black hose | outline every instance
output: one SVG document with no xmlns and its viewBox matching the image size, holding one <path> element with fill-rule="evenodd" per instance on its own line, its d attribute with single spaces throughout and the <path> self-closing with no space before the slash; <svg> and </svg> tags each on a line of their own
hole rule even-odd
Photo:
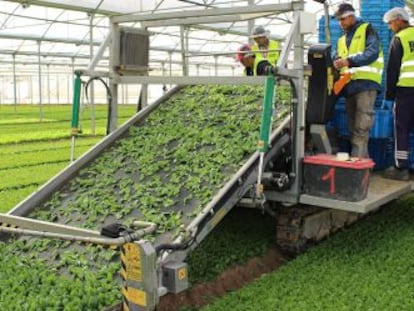
<svg viewBox="0 0 414 311">
<path fill-rule="evenodd" d="M 91 82 L 95 80 L 102 82 L 106 90 L 108 105 L 106 132 L 107 136 L 110 132 L 111 123 L 112 109 L 112 94 L 109 87 L 105 81 L 100 77 L 99 76 L 95 76 L 95 77 L 90 78 L 87 82 L 85 86 L 85 94 L 88 101 L 89 101 L 88 96 L 88 87 L 90 83 Z"/>
<path fill-rule="evenodd" d="M 296 134 L 294 126 L 297 121 L 296 115 L 297 105 L 292 108 L 292 104 L 291 106 L 290 105 L 291 109 L 290 111 L 292 116 L 292 121 L 290 126 L 292 139 L 291 140 L 291 153 L 292 157 L 297 155 L 296 154 L 296 143 L 295 145 Z M 297 92 L 293 79 L 285 77 L 279 77 L 278 80 L 284 80 L 288 81 L 290 85 L 292 90 L 293 98 L 294 98 L 296 103 L 298 102 L 298 97 Z M 290 176 L 289 181 L 290 186 L 292 185 L 297 175 L 297 168 L 294 159 L 292 161 L 292 172 L 295 174 L 292 176 Z"/>
</svg>

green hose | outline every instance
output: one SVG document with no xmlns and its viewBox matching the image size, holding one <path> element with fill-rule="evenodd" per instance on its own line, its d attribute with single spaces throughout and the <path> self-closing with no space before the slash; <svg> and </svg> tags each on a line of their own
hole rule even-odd
<svg viewBox="0 0 414 311">
<path fill-rule="evenodd" d="M 265 82 L 265 91 L 263 108 L 262 113 L 260 133 L 260 136 L 258 144 L 258 152 L 267 152 L 269 145 L 269 139 L 271 127 L 272 118 L 273 110 L 273 101 L 274 95 L 275 81 L 273 75 L 268 75 Z"/>
<path fill-rule="evenodd" d="M 74 91 L 73 100 L 72 111 L 71 132 L 72 136 L 76 136 L 78 134 L 79 124 L 79 119 L 80 103 L 81 83 L 80 74 L 76 72 L 76 76 L 74 82 Z"/>
</svg>

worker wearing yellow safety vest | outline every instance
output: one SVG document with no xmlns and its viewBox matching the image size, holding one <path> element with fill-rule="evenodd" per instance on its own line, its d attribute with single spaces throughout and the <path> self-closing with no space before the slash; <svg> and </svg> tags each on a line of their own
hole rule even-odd
<svg viewBox="0 0 414 311">
<path fill-rule="evenodd" d="M 409 180 L 409 134 L 410 130 L 414 125 L 414 27 L 409 24 L 410 15 L 402 8 L 394 8 L 385 13 L 384 20 L 395 34 L 391 42 L 389 52 L 389 59 L 386 72 L 386 91 L 385 98 L 394 101 L 394 114 L 395 164 L 385 170 L 384 175 L 387 178 L 402 180 Z"/>
<path fill-rule="evenodd" d="M 270 34 L 268 30 L 267 32 L 263 26 L 258 26 L 254 28 L 254 29 L 250 37 L 254 39 L 255 43 L 251 48 L 254 53 L 256 62 L 259 62 L 263 60 L 267 60 L 272 66 L 276 66 L 276 64 L 279 58 L 280 52 L 280 45 L 278 41 L 272 40 L 268 38 Z"/>
<path fill-rule="evenodd" d="M 267 75 L 272 68 L 270 64 L 266 59 L 256 58 L 255 53 L 251 49 L 250 44 L 243 44 L 239 49 L 237 53 L 237 60 L 245 67 L 244 72 L 246 76 L 254 76 Z"/>
<path fill-rule="evenodd" d="M 374 121 L 374 105 L 377 94 L 381 89 L 381 81 L 383 66 L 383 55 L 377 33 L 370 24 L 364 22 L 355 16 L 355 9 L 349 3 L 341 3 L 336 12 L 336 16 L 342 29 L 344 30 L 344 35 L 339 38 L 337 45 L 337 56 L 334 62 L 334 66 L 340 71 L 341 75 L 350 74 L 350 80 L 340 92 L 346 97 L 346 110 L 350 135 L 350 139 L 352 147 L 351 156 L 364 158 L 369 157 L 368 152 L 368 145 L 369 133 Z"/>
</svg>

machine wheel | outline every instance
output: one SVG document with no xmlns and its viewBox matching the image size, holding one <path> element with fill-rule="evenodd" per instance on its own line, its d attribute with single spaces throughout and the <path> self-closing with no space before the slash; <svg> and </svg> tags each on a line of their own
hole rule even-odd
<svg viewBox="0 0 414 311">
<path fill-rule="evenodd" d="M 291 207 L 280 207 L 277 216 L 277 228 L 276 239 L 279 246 L 283 249 L 291 253 L 297 254 L 303 252 L 307 247 L 337 231 L 357 221 L 361 216 L 361 214 L 317 207 L 305 205 L 296 205 Z"/>
</svg>

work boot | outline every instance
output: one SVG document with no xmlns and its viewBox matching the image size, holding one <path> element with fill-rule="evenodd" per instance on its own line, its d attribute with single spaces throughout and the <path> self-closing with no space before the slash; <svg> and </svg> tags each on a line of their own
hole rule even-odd
<svg viewBox="0 0 414 311">
<path fill-rule="evenodd" d="M 400 169 L 394 166 L 391 166 L 384 171 L 384 177 L 388 179 L 392 179 L 397 180 L 406 181 L 410 180 L 410 176 L 409 171 L 408 169 Z"/>
</svg>

